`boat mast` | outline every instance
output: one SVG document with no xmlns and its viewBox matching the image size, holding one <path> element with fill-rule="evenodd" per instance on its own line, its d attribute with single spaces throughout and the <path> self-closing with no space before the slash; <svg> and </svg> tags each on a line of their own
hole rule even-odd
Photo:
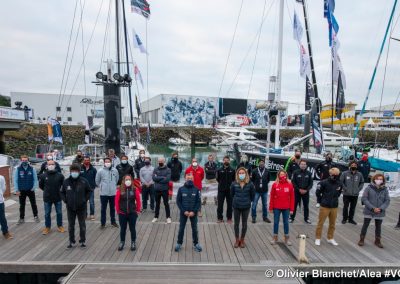
<svg viewBox="0 0 400 284">
<path fill-rule="evenodd" d="M 279 17 L 279 36 L 278 43 L 279 41 L 278 56 L 278 60 L 277 81 L 277 88 L 276 101 L 278 106 L 280 105 L 281 95 L 281 89 L 282 67 L 282 58 L 283 40 L 284 8 L 284 1 L 286 0 L 280 0 Z M 278 113 L 276 117 L 275 143 L 275 148 L 279 148 L 280 146 L 279 135 L 280 137 L 280 111 L 278 107 Z"/>
<path fill-rule="evenodd" d="M 120 69 L 120 53 L 119 36 L 119 0 L 117 0 L 115 1 L 116 21 L 116 43 L 117 61 L 117 66 L 118 74 L 121 74 Z"/>
</svg>

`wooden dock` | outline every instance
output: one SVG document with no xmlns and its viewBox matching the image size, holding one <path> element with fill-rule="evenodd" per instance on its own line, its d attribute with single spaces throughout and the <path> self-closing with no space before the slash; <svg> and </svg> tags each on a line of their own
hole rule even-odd
<svg viewBox="0 0 400 284">
<path fill-rule="evenodd" d="M 370 226 L 365 246 L 361 248 L 357 245 L 362 223 L 362 205 L 358 204 L 356 211 L 357 226 L 350 224 L 341 225 L 341 211 L 338 215 L 335 237 L 340 246 L 335 247 L 326 243 L 327 226 L 325 226 L 320 248 L 314 245 L 315 224 L 318 214 L 314 199 L 310 203 L 310 218 L 314 224 L 310 225 L 303 223 L 302 212 L 298 212 L 296 221 L 290 225 L 290 236 L 293 243 L 293 247 L 287 247 L 282 243 L 272 247 L 269 242 L 272 237 L 272 224 L 261 222 L 261 207 L 258 208 L 258 223 L 248 223 L 247 247 L 243 249 L 234 249 L 232 245 L 234 241 L 233 225 L 216 223 L 216 206 L 210 203 L 203 207 L 203 217 L 199 219 L 199 239 L 204 251 L 200 253 L 193 251 L 190 224 L 188 225 L 182 250 L 178 253 L 174 251 L 179 223 L 177 206 L 171 201 L 171 212 L 173 223 L 169 225 L 165 224 L 165 211 L 161 205 L 160 222 L 152 224 L 153 213 L 149 210 L 139 216 L 137 227 L 137 249 L 134 253 L 127 247 L 121 252 L 117 251 L 119 240 L 119 230 L 108 225 L 105 230 L 100 229 L 99 217 L 100 209 L 99 198 L 96 196 L 96 221 L 87 221 L 87 249 L 78 247 L 68 250 L 68 233 L 58 233 L 55 228 L 55 211 L 52 212 L 52 232 L 44 237 L 40 232 L 44 225 L 44 212 L 41 194 L 37 193 L 37 199 L 39 208 L 40 224 L 34 222 L 29 202 L 27 202 L 25 224 L 16 226 L 19 215 L 19 202 L 5 207 L 10 230 L 14 236 L 13 240 L 0 239 L 0 266 L 2 272 L 27 272 L 50 271 L 71 274 L 65 279 L 65 283 L 90 283 L 94 282 L 107 283 L 124 283 L 124 279 L 136 280 L 141 283 L 154 283 L 168 279 L 175 283 L 195 283 L 201 281 L 221 283 L 229 278 L 231 283 L 246 283 L 250 280 L 255 283 L 265 282 L 265 269 L 293 268 L 298 266 L 297 260 L 298 244 L 297 235 L 302 234 L 308 235 L 306 253 L 311 265 L 301 267 L 361 267 L 398 264 L 400 257 L 400 232 L 393 229 L 397 221 L 400 208 L 400 199 L 393 198 L 384 221 L 382 231 L 384 250 L 374 246 L 374 225 Z M 276 282 L 289 283 L 288 279 L 271 278 Z M 64 209 L 64 225 L 67 229 L 66 213 Z M 301 283 L 302 279 L 290 279 L 294 283 Z M 281 224 L 280 231 L 282 240 L 283 229 Z M 127 245 L 131 239 L 127 233 Z M 18 201 L 14 195 L 11 200 Z"/>
</svg>

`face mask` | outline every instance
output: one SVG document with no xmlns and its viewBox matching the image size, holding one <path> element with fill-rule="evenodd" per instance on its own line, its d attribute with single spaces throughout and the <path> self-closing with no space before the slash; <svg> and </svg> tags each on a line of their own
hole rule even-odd
<svg viewBox="0 0 400 284">
<path fill-rule="evenodd" d="M 164 165 L 164 163 L 159 163 L 159 165 L 158 163 L 159 167 L 163 167 Z"/>
<path fill-rule="evenodd" d="M 187 180 L 186 182 L 187 186 L 191 187 L 194 186 L 194 182 L 191 180 Z"/>
<path fill-rule="evenodd" d="M 230 164 L 230 162 L 224 162 L 225 167 L 226 166 L 229 166 Z"/>
<path fill-rule="evenodd" d="M 150 165 L 150 161 L 146 161 L 144 162 L 146 166 Z"/>
<path fill-rule="evenodd" d="M 326 161 L 331 161 L 332 159 L 329 155 L 327 158 L 326 156 Z"/>
<path fill-rule="evenodd" d="M 48 165 L 47 168 L 49 171 L 54 171 L 55 169 L 55 165 Z"/>
<path fill-rule="evenodd" d="M 244 174 L 239 174 L 239 178 L 242 182 L 245 178 L 247 176 Z"/>
<path fill-rule="evenodd" d="M 262 170 L 265 166 L 265 164 L 260 164 L 259 166 Z"/>
<path fill-rule="evenodd" d="M 382 184 L 383 184 L 383 180 L 377 180 L 379 179 L 375 180 L 375 184 L 379 186 Z"/>
<path fill-rule="evenodd" d="M 197 167 L 198 163 L 197 162 L 193 162 L 192 165 L 193 167 Z"/>
<path fill-rule="evenodd" d="M 80 158 L 82 157 L 82 154 L 77 154 L 77 157 Z"/>
<path fill-rule="evenodd" d="M 73 179 L 77 179 L 78 178 L 80 173 L 78 172 L 71 172 L 71 176 Z"/>
<path fill-rule="evenodd" d="M 123 164 L 127 164 L 129 162 L 126 160 L 121 160 L 122 165 Z"/>
<path fill-rule="evenodd" d="M 90 161 L 84 161 L 84 165 L 88 166 L 89 164 L 90 166 Z"/>
<path fill-rule="evenodd" d="M 173 157 L 172 159 L 173 161 L 177 161 L 178 159 L 178 157 Z"/>
<path fill-rule="evenodd" d="M 125 186 L 130 187 L 132 183 L 131 180 L 125 180 Z"/>
<path fill-rule="evenodd" d="M 111 163 L 108 163 L 108 162 L 104 164 L 106 168 L 110 168 L 111 167 Z"/>
<path fill-rule="evenodd" d="M 338 176 L 334 175 L 333 175 L 329 177 L 333 180 L 337 180 Z"/>
<path fill-rule="evenodd" d="M 368 161 L 368 156 L 362 156 L 362 160 L 364 161 Z"/>
<path fill-rule="evenodd" d="M 287 179 L 287 177 L 285 176 L 279 176 L 280 181 L 286 181 Z"/>
<path fill-rule="evenodd" d="M 301 154 L 296 154 L 295 157 L 297 159 L 299 159 L 301 156 Z"/>
<path fill-rule="evenodd" d="M 53 156 L 49 156 L 51 155 L 47 156 L 47 160 L 53 160 Z"/>
<path fill-rule="evenodd" d="M 26 161 L 24 161 L 20 164 L 24 167 L 28 166 L 28 162 Z"/>
<path fill-rule="evenodd" d="M 140 156 L 142 158 L 144 158 L 145 154 L 141 153 Z"/>
<path fill-rule="evenodd" d="M 357 167 L 351 167 L 350 169 L 353 171 L 357 170 Z"/>
</svg>

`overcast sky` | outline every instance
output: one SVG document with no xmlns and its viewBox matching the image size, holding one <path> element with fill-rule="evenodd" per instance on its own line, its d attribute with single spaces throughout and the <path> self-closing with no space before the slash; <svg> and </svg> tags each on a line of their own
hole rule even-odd
<svg viewBox="0 0 400 284">
<path fill-rule="evenodd" d="M 199 96 L 218 96 L 221 82 L 240 6 L 242 0 L 159 0 L 150 2 L 152 15 L 148 22 L 149 82 L 149 97 L 162 93 Z M 18 91 L 60 93 L 68 42 L 76 1 L 47 0 L 29 1 L 3 1 L 0 13 L 0 93 L 7 95 L 12 91 Z M 264 99 L 269 89 L 268 78 L 276 73 L 279 0 L 244 0 L 236 35 L 222 88 L 221 96 L 230 97 Z M 347 81 L 346 100 L 358 103 L 361 108 L 394 0 L 372 0 L 344 1 L 336 2 L 335 16 L 340 26 L 338 37 L 341 43 L 340 53 Z M 79 72 L 82 61 L 82 41 L 79 33 L 72 65 L 66 88 L 66 94 L 84 94 L 86 77 L 86 95 L 96 95 L 96 87 L 91 83 L 96 72 L 100 70 L 102 50 L 110 0 L 81 0 L 84 7 L 83 18 L 83 35 L 84 49 L 89 46 L 85 64 L 85 77 L 83 69 Z M 293 0 L 287 0 L 285 5 L 282 92 L 282 99 L 291 102 L 290 112 L 303 111 L 305 81 L 299 74 L 299 61 L 298 48 L 292 36 L 291 20 L 295 8 L 303 22 L 302 6 Z M 327 24 L 323 16 L 323 0 L 308 0 L 308 11 L 318 87 L 323 103 L 330 103 L 330 55 Z M 395 102 L 400 89 L 399 70 L 400 42 L 391 40 L 383 100 L 385 104 Z M 136 30 L 146 44 L 146 19 L 130 12 L 130 1 L 126 0 L 128 30 L 132 39 L 132 27 Z M 386 56 L 384 52 L 368 106 L 379 106 Z M 260 26 L 265 2 L 267 15 L 262 29 L 252 83 L 249 89 L 256 49 L 256 37 Z M 112 23 L 105 57 L 115 59 L 114 28 Z M 133 49 L 133 55 L 146 81 L 146 56 Z M 71 54 L 81 13 L 78 8 L 70 53 Z M 103 3 L 90 46 L 89 41 L 101 3 Z M 141 101 L 147 98 L 146 90 L 139 87 Z M 397 24 L 393 30 L 393 37 L 400 37 L 400 30 Z M 394 21 L 398 19 L 399 12 L 396 11 Z M 244 67 L 237 73 L 242 62 Z M 305 33 L 302 41 L 306 45 Z M 106 71 L 103 64 L 101 70 Z"/>
</svg>

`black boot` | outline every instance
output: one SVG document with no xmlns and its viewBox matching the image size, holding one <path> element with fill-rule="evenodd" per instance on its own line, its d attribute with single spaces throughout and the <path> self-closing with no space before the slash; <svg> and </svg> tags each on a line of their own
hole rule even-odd
<svg viewBox="0 0 400 284">
<path fill-rule="evenodd" d="M 134 241 L 132 241 L 131 244 L 131 249 L 130 247 L 131 251 L 135 251 L 136 249 L 136 245 Z"/>
<path fill-rule="evenodd" d="M 252 217 L 252 223 L 256 223 L 256 218 L 254 217 Z"/>
<path fill-rule="evenodd" d="M 400 228 L 400 214 L 399 212 L 399 216 L 397 224 L 395 227 L 395 229 L 399 230 Z"/>
<path fill-rule="evenodd" d="M 118 247 L 118 251 L 122 251 L 124 247 L 124 242 L 120 242 L 119 246 Z"/>
</svg>

